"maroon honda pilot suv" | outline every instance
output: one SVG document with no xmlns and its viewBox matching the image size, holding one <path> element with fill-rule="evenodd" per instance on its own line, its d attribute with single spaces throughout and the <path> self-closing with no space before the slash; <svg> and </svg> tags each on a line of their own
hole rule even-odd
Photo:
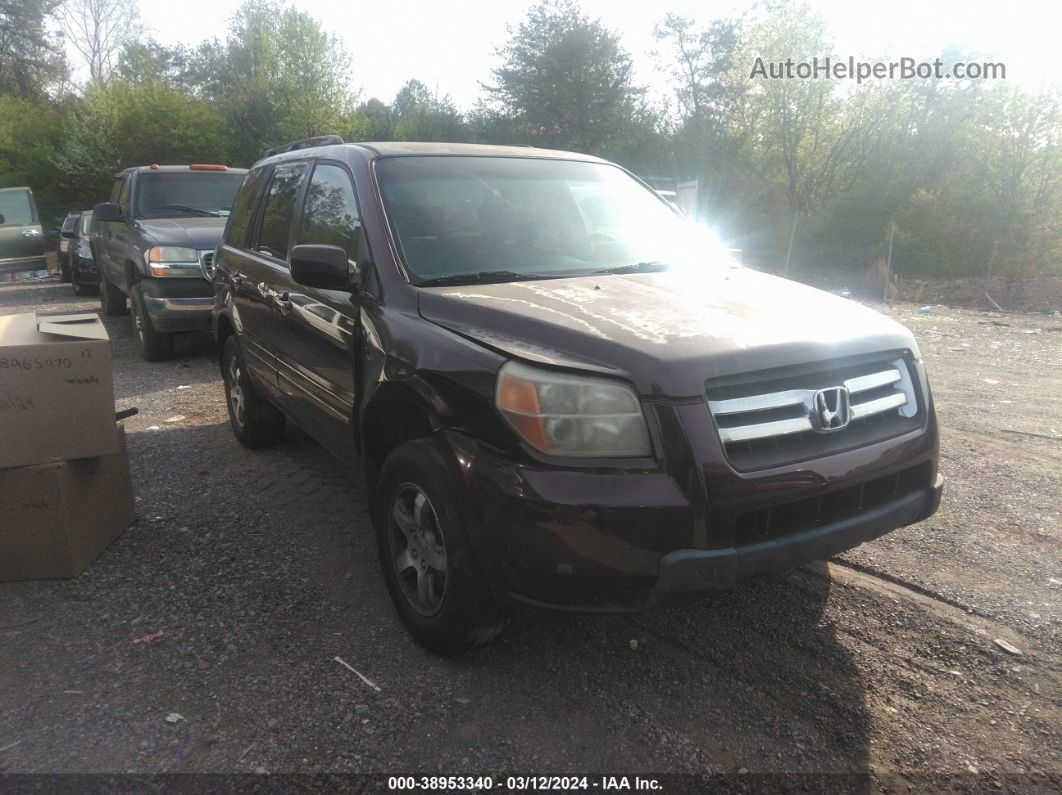
<svg viewBox="0 0 1062 795">
<path fill-rule="evenodd" d="M 830 556 L 930 516 L 939 504 L 938 435 L 929 385 L 916 342 L 905 327 L 851 301 L 738 266 L 717 241 L 626 170 L 594 157 L 532 148 L 410 143 L 348 144 L 332 135 L 273 149 L 245 176 L 216 255 L 214 325 L 233 432 L 244 445 L 257 449 L 277 440 L 290 418 L 343 461 L 363 466 L 384 575 L 399 614 L 418 642 L 443 653 L 490 640 L 502 628 L 509 602 L 585 610 L 643 609 L 675 596 L 727 588 L 744 579 Z"/>
</svg>

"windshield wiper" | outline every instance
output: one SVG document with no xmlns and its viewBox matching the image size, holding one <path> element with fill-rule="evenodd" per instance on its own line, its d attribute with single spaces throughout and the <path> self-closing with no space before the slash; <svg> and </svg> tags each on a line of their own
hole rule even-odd
<svg viewBox="0 0 1062 795">
<path fill-rule="evenodd" d="M 651 260 L 594 271 L 594 275 L 601 274 L 619 274 L 649 272 L 657 272 L 670 269 L 671 264 L 665 261 L 657 260 Z"/>
<path fill-rule="evenodd" d="M 523 273 L 503 270 L 497 271 L 484 271 L 456 274 L 423 280 L 417 283 L 418 287 L 470 284 L 495 283 L 559 278 L 559 275 Z"/>
<path fill-rule="evenodd" d="M 221 217 L 219 213 L 185 205 L 172 204 L 156 206 L 154 209 L 171 209 L 184 211 L 198 214 L 209 217 Z"/>
</svg>

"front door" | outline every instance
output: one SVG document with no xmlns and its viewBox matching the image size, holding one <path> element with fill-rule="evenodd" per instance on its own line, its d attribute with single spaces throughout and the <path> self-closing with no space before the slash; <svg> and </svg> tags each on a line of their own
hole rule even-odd
<svg viewBox="0 0 1062 795">
<path fill-rule="evenodd" d="M 27 188 L 14 188 L 0 191 L 0 265 L 0 273 L 37 270 L 45 267 L 44 260 L 46 244 L 31 191 Z"/>
<path fill-rule="evenodd" d="M 297 285 L 288 274 L 282 293 L 277 296 L 279 331 L 275 338 L 279 384 L 289 410 L 298 422 L 323 444 L 343 459 L 352 459 L 354 436 L 351 425 L 355 398 L 355 345 L 358 313 L 357 298 L 347 291 L 327 290 Z M 342 164 L 328 161 L 315 163 L 307 188 L 292 244 L 325 244 L 341 246 L 347 253 L 351 274 L 366 257 L 359 212 L 350 174 Z"/>
</svg>

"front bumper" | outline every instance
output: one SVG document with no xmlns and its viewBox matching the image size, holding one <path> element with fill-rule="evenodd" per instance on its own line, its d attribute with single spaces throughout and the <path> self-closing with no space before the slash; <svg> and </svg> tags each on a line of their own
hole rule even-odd
<svg viewBox="0 0 1062 795">
<path fill-rule="evenodd" d="M 96 285 L 99 280 L 99 272 L 94 259 L 76 255 L 76 269 L 72 275 L 76 275 L 78 283 Z"/>
<path fill-rule="evenodd" d="M 514 460 L 491 446 L 454 431 L 444 434 L 454 454 L 455 470 L 464 482 L 470 534 L 480 565 L 498 597 L 558 609 L 600 611 L 630 611 L 658 605 L 675 596 L 731 588 L 740 581 L 828 557 L 930 516 L 938 507 L 943 484 L 936 474 L 937 440 L 934 424 L 919 433 L 764 475 L 696 477 L 696 464 L 639 470 L 568 470 Z M 741 522 L 767 511 L 790 523 L 764 537 L 757 526 L 748 531 Z M 809 501 L 818 505 L 805 522 L 801 508 Z M 846 501 L 858 494 L 856 508 Z"/>
<path fill-rule="evenodd" d="M 661 559 L 658 579 L 647 601 L 648 605 L 664 602 L 675 595 L 728 589 L 748 578 L 780 571 L 806 562 L 828 558 L 897 529 L 925 519 L 934 514 L 939 506 L 943 488 L 943 478 L 938 475 L 932 486 L 906 495 L 848 518 L 746 547 L 706 550 L 688 549 L 671 552 Z"/>
<path fill-rule="evenodd" d="M 203 279 L 144 279 L 138 284 L 143 296 L 145 309 L 155 329 L 164 332 L 210 331 L 211 325 L 211 314 L 214 303 L 214 287 Z"/>
</svg>

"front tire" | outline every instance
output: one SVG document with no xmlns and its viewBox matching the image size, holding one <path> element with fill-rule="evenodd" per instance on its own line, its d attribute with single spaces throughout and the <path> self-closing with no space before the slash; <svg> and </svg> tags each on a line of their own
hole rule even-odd
<svg viewBox="0 0 1062 795">
<path fill-rule="evenodd" d="M 126 313 L 126 297 L 118 288 L 114 286 L 101 274 L 100 279 L 99 290 L 101 306 L 103 311 L 106 316 L 118 316 Z"/>
<path fill-rule="evenodd" d="M 400 445 L 389 455 L 380 470 L 373 502 L 373 520 L 386 584 L 399 615 L 414 639 L 433 652 L 447 656 L 487 643 L 499 635 L 509 617 L 496 602 L 480 570 L 467 534 L 467 519 L 459 501 L 462 488 L 437 439 L 418 439 Z"/>
<path fill-rule="evenodd" d="M 138 350 L 142 359 L 150 362 L 163 360 L 172 356 L 174 349 L 174 339 L 172 334 L 156 331 L 146 310 L 141 292 L 139 287 L 134 287 L 131 292 L 131 310 L 134 334 Z"/>
<path fill-rule="evenodd" d="M 237 336 L 233 333 L 225 341 L 222 358 L 222 372 L 231 427 L 238 441 L 246 447 L 252 449 L 260 449 L 276 443 L 284 436 L 285 415 L 260 395 L 254 386 L 244 361 Z"/>
</svg>

